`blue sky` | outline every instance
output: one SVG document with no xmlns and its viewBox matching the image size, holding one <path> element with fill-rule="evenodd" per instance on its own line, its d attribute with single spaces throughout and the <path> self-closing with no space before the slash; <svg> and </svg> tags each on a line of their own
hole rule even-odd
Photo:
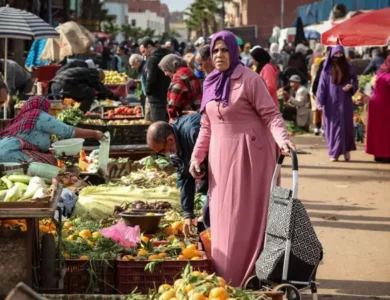
<svg viewBox="0 0 390 300">
<path fill-rule="evenodd" d="M 161 2 L 167 4 L 169 7 L 170 11 L 180 10 L 181 11 L 186 9 L 193 1 L 194 0 L 161 0 Z"/>
</svg>

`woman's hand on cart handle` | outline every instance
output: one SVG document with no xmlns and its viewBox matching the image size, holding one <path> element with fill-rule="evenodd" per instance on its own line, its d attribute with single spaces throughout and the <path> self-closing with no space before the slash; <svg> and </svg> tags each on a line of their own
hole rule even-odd
<svg viewBox="0 0 390 300">
<path fill-rule="evenodd" d="M 282 145 L 281 150 L 282 150 L 282 154 L 285 156 L 290 156 L 290 150 L 292 150 L 296 152 L 296 146 L 292 142 L 288 140 L 289 141 L 285 141 Z"/>
<path fill-rule="evenodd" d="M 190 165 L 190 169 L 189 171 L 193 178 L 198 179 L 202 179 L 200 178 L 204 177 L 205 173 L 201 171 L 201 167 L 199 163 L 195 161 L 192 161 Z"/>
</svg>

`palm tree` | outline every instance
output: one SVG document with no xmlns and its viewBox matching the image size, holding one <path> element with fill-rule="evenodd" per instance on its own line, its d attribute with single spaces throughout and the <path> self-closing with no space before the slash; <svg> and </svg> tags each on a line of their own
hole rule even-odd
<svg viewBox="0 0 390 300">
<path fill-rule="evenodd" d="M 173 30 L 169 30 L 168 32 L 164 32 L 160 37 L 161 41 L 164 42 L 169 41 L 173 39 L 180 38 L 181 36 L 177 31 Z"/>
<path fill-rule="evenodd" d="M 224 22 L 224 9 L 223 5 L 228 2 L 230 2 L 233 0 L 195 0 L 187 9 L 185 13 L 187 17 L 185 21 L 189 31 L 196 31 L 198 36 L 210 36 L 210 28 L 212 32 L 217 32 L 221 27 L 223 28 L 225 26 L 220 26 L 216 20 L 216 15 L 220 15 L 222 19 L 222 22 Z"/>
<path fill-rule="evenodd" d="M 146 36 L 153 38 L 155 35 L 155 30 L 149 28 L 145 28 L 147 29 L 143 30 L 143 36 L 147 37 Z"/>
</svg>

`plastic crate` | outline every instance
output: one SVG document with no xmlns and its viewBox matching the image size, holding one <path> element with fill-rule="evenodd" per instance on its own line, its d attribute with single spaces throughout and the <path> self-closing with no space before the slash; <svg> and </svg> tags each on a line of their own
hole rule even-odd
<svg viewBox="0 0 390 300">
<path fill-rule="evenodd" d="M 147 132 L 149 125 L 108 125 L 107 127 L 111 135 L 111 145 L 141 145 L 146 144 L 146 138 Z"/>
<path fill-rule="evenodd" d="M 117 264 L 117 286 L 119 294 L 129 294 L 137 288 L 137 291 L 142 293 L 147 294 L 150 289 L 158 289 L 159 286 L 166 283 L 169 284 L 173 284 L 175 280 L 179 279 L 181 274 L 187 265 L 188 261 L 166 261 L 157 266 L 156 267 L 153 273 L 144 270 L 146 265 L 151 261 L 123 261 L 118 259 Z M 210 272 L 211 268 L 211 262 L 205 257 L 204 259 L 197 261 L 189 261 L 194 270 Z"/>
<path fill-rule="evenodd" d="M 116 290 L 115 281 L 115 261 L 87 260 L 81 260 L 71 259 L 65 261 L 66 273 L 64 280 L 64 293 L 69 294 L 91 294 L 95 293 L 100 294 L 115 294 Z"/>
<path fill-rule="evenodd" d="M 57 72 L 61 67 L 61 65 L 59 64 L 54 64 L 52 65 L 36 67 L 35 76 L 36 74 L 37 81 L 46 81 L 48 82 L 52 80 L 55 76 Z"/>
</svg>

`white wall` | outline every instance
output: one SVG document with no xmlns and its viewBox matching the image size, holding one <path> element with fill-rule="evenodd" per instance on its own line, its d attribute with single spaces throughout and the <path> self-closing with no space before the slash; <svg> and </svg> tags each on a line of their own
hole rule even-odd
<svg viewBox="0 0 390 300">
<path fill-rule="evenodd" d="M 127 1 L 123 1 L 123 3 L 105 2 L 104 4 L 104 8 L 108 10 L 108 15 L 115 15 L 116 17 L 116 23 L 119 27 L 120 26 L 124 24 L 127 24 L 127 17 L 128 5 Z M 124 35 L 121 33 L 117 35 L 116 39 L 119 43 L 120 42 L 124 41 Z"/>
<path fill-rule="evenodd" d="M 155 30 L 155 35 L 157 36 L 162 35 L 165 31 L 165 20 L 164 18 L 159 16 L 155 13 L 148 10 L 144 11 L 146 12 L 128 12 L 128 24 L 133 25 L 131 26 L 139 27 L 144 30 L 148 28 Z"/>
</svg>

